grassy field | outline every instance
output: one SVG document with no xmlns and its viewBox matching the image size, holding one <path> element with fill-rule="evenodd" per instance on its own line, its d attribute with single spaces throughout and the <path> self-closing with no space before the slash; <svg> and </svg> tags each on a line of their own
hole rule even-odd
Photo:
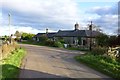
<svg viewBox="0 0 120 80">
<path fill-rule="evenodd" d="M 84 54 L 86 55 L 81 56 L 77 56 L 74 58 L 78 61 L 83 63 L 84 64 L 85 64 L 90 67 L 107 75 L 117 79 L 120 79 L 120 62 L 119 62 L 108 57 L 107 57 L 100 55 Z"/>
<path fill-rule="evenodd" d="M 2 78 L 2 80 L 6 80 L 8 78 L 18 78 L 19 73 L 20 69 L 21 62 L 23 58 L 24 57 L 26 52 L 24 51 L 26 50 L 20 48 L 18 49 L 17 49 L 12 52 L 11 53 L 6 59 L 2 60 L 2 64 L 1 62 L 0 67 L 2 67 L 2 75 L 1 73 L 0 78 Z"/>
</svg>

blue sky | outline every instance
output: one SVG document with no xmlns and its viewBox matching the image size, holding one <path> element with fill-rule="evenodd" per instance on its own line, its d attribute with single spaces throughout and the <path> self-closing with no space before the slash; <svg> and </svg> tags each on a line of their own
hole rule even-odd
<svg viewBox="0 0 120 80">
<path fill-rule="evenodd" d="M 8 13 L 12 14 L 11 15 L 11 20 L 10 33 L 13 34 L 17 30 L 21 32 L 27 32 L 32 33 L 45 32 L 45 29 L 48 28 L 49 30 L 49 32 L 55 32 L 59 30 L 69 30 L 74 29 L 74 25 L 77 21 L 80 25 L 80 29 L 86 29 L 86 28 L 90 22 L 92 20 L 95 25 L 100 26 L 99 29 L 100 27 L 103 31 L 104 32 L 108 34 L 115 34 L 117 30 L 118 26 L 117 24 L 118 20 L 117 10 L 118 8 L 118 2 L 119 0 L 78 0 L 4 0 L 0 2 L 0 10 L 1 8 L 0 15 L 0 21 L 3 21 L 1 22 L 0 23 L 0 31 L 1 29 L 0 35 L 7 35 L 9 34 L 8 19 Z"/>
</svg>

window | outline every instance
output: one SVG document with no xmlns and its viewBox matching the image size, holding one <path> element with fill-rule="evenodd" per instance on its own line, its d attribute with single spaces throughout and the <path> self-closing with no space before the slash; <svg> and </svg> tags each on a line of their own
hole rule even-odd
<svg viewBox="0 0 120 80">
<path fill-rule="evenodd" d="M 83 45 L 86 45 L 86 40 L 83 40 Z"/>
</svg>

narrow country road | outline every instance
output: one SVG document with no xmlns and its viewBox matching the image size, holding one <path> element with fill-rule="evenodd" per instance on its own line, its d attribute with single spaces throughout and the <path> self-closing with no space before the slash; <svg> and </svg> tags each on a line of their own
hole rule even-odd
<svg viewBox="0 0 120 80">
<path fill-rule="evenodd" d="M 64 77 L 71 78 L 100 78 L 96 80 L 101 80 L 101 78 L 108 78 L 108 77 L 88 67 L 82 64 L 75 61 L 73 57 L 77 55 L 83 54 L 82 52 L 78 51 L 74 51 L 62 49 L 54 48 L 39 46 L 23 44 L 19 44 L 23 47 L 26 48 L 27 52 L 27 54 L 23 61 L 21 68 L 22 68 L 19 76 L 21 78 L 66 78 Z"/>
</svg>

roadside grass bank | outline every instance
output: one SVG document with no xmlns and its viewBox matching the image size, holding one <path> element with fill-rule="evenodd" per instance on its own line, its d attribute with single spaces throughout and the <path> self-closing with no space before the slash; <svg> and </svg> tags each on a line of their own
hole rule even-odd
<svg viewBox="0 0 120 80">
<path fill-rule="evenodd" d="M 79 62 L 81 62 L 86 65 L 100 72 L 112 77 L 112 78 L 119 79 L 120 79 L 120 62 L 113 59 L 112 58 L 101 55 L 95 55 L 87 53 L 87 54 L 79 56 L 76 56 L 75 59 Z"/>
<path fill-rule="evenodd" d="M 33 41 L 23 41 L 18 43 L 25 44 L 37 45 L 41 46 L 41 44 Z"/>
<path fill-rule="evenodd" d="M 25 49 L 21 48 L 19 48 L 15 49 L 15 50 L 10 53 L 12 54 L 9 54 L 7 58 L 6 58 L 1 61 L 2 63 L 1 62 L 0 67 L 2 67 L 2 72 L 0 76 L 1 79 L 2 77 L 2 80 L 5 80 L 9 78 L 18 78 L 19 73 L 21 64 L 21 62 L 26 53 Z"/>
<path fill-rule="evenodd" d="M 85 48 L 77 48 L 73 47 L 69 47 L 65 49 L 71 50 L 75 50 L 82 51 L 89 52 L 89 49 Z"/>
<path fill-rule="evenodd" d="M 59 42 L 57 42 L 48 40 L 44 42 L 29 41 L 23 41 L 18 43 L 23 44 L 27 44 L 34 45 L 43 46 L 54 47 L 58 48 L 56 47 L 61 48 L 63 48 L 63 44 L 62 44 Z"/>
</svg>

